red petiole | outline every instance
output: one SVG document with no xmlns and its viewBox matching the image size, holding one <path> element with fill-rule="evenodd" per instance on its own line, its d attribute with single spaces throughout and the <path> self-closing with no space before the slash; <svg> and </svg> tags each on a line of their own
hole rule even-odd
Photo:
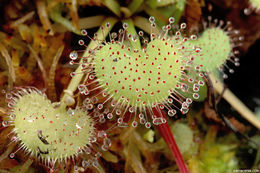
<svg viewBox="0 0 260 173">
<path fill-rule="evenodd" d="M 188 167 L 187 166 L 182 156 L 174 138 L 170 128 L 167 122 L 156 126 L 160 134 L 163 138 L 167 144 L 174 158 L 179 169 L 180 173 L 189 173 Z M 153 112 L 154 112 L 157 118 L 165 118 L 164 114 L 161 109 L 157 108 L 153 108 Z"/>
</svg>

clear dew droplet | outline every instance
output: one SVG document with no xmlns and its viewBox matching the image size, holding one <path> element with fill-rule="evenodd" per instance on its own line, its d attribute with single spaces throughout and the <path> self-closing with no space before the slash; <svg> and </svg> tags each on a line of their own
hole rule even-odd
<svg viewBox="0 0 260 173">
<path fill-rule="evenodd" d="M 96 77 L 95 76 L 91 74 L 90 76 L 89 74 L 89 79 L 92 80 Z"/>
<path fill-rule="evenodd" d="M 227 79 L 228 77 L 228 75 L 227 74 L 223 74 L 223 79 Z"/>
<path fill-rule="evenodd" d="M 76 51 L 72 51 L 69 56 L 70 56 L 70 59 L 75 60 L 78 58 L 78 53 Z"/>
<path fill-rule="evenodd" d="M 81 30 L 81 34 L 84 36 L 86 36 L 88 34 L 86 30 Z"/>
<path fill-rule="evenodd" d="M 84 107 L 85 106 L 87 105 L 91 102 L 90 98 L 86 98 L 83 102 Z"/>
<path fill-rule="evenodd" d="M 96 137 L 93 136 L 89 138 L 89 142 L 92 143 L 96 142 L 97 141 Z"/>
<path fill-rule="evenodd" d="M 89 155 L 90 153 L 91 155 L 91 148 L 90 148 L 86 146 L 85 149 L 85 153 Z"/>
<path fill-rule="evenodd" d="M 10 113 L 10 119 L 13 120 L 17 117 L 16 116 L 13 112 L 11 115 Z"/>
<path fill-rule="evenodd" d="M 186 27 L 186 23 L 182 23 L 181 25 L 181 29 L 185 29 Z"/>
<path fill-rule="evenodd" d="M 140 119 L 144 118 L 144 114 L 140 113 L 139 116 Z"/>
<path fill-rule="evenodd" d="M 94 105 L 93 107 L 93 104 L 87 104 L 86 109 L 89 110 L 93 109 Z"/>
<path fill-rule="evenodd" d="M 186 101 L 186 103 L 190 105 L 192 103 L 192 99 L 191 98 L 187 98 Z"/>
<path fill-rule="evenodd" d="M 12 98 L 12 94 L 11 93 L 7 93 L 6 95 L 6 99 L 11 99 Z"/>
<path fill-rule="evenodd" d="M 121 114 L 121 110 L 119 109 L 117 109 L 116 112 L 117 115 L 120 115 Z"/>
<path fill-rule="evenodd" d="M 114 114 L 111 113 L 107 114 L 107 118 L 110 119 L 114 118 L 113 117 L 113 115 Z"/>
<path fill-rule="evenodd" d="M 104 119 L 105 118 L 104 114 L 100 114 L 99 117 L 100 119 Z"/>
<path fill-rule="evenodd" d="M 8 121 L 2 121 L 2 125 L 3 127 L 7 127 L 8 125 Z"/>
<path fill-rule="evenodd" d="M 95 160 L 93 160 L 92 165 L 93 167 L 97 167 L 98 166 L 98 162 L 95 158 Z"/>
<path fill-rule="evenodd" d="M 144 34 L 144 32 L 142 31 L 140 31 L 138 32 L 139 36 L 143 36 Z"/>
<path fill-rule="evenodd" d="M 69 63 L 70 65 L 74 65 L 74 61 L 70 61 Z"/>
<path fill-rule="evenodd" d="M 170 25 L 171 24 L 175 22 L 175 18 L 174 17 L 170 17 L 169 20 Z"/>
<path fill-rule="evenodd" d="M 200 86 L 204 86 L 205 83 L 203 82 L 205 81 L 199 80 L 198 83 Z"/>
<path fill-rule="evenodd" d="M 154 23 L 155 22 L 155 18 L 153 16 L 149 17 L 149 19 L 150 23 Z"/>
<path fill-rule="evenodd" d="M 16 154 L 12 153 L 8 156 L 12 159 L 16 156 L 14 155 Z"/>
<path fill-rule="evenodd" d="M 168 116 L 172 117 L 176 114 L 176 110 L 172 109 L 168 111 Z"/>
<path fill-rule="evenodd" d="M 140 118 L 139 120 L 140 124 L 145 124 L 146 120 L 144 118 Z"/>
<path fill-rule="evenodd" d="M 93 97 L 92 100 L 92 101 L 95 105 L 97 103 L 99 99 L 97 97 Z"/>
<path fill-rule="evenodd" d="M 133 121 L 132 124 L 133 127 L 137 127 L 138 123 L 137 121 Z"/>
<path fill-rule="evenodd" d="M 119 124 L 123 122 L 123 119 L 122 118 L 118 118 L 117 123 Z"/>
<path fill-rule="evenodd" d="M 104 118 L 100 118 L 99 121 L 99 123 L 105 123 L 106 121 L 106 119 Z"/>
<path fill-rule="evenodd" d="M 78 88 L 80 92 L 85 90 L 86 88 L 87 87 L 83 84 L 79 84 L 81 85 L 78 85 Z"/>
<path fill-rule="evenodd" d="M 181 88 L 183 92 L 187 92 L 189 90 L 189 86 L 187 84 L 183 83 L 181 86 Z"/>
<path fill-rule="evenodd" d="M 126 30 L 128 27 L 128 23 L 123 23 L 123 28 Z"/>
<path fill-rule="evenodd" d="M 182 107 L 181 110 L 182 114 L 184 114 L 188 113 L 189 109 L 187 108 Z"/>
<path fill-rule="evenodd" d="M 82 161 L 82 166 L 83 168 L 87 168 L 90 167 L 90 162 L 85 160 Z"/>
<path fill-rule="evenodd" d="M 233 71 L 235 70 L 231 69 L 228 71 L 232 74 L 235 72 Z"/>
<path fill-rule="evenodd" d="M 107 146 L 109 145 L 102 145 L 101 148 L 103 151 L 107 151 L 109 147 Z"/>
<path fill-rule="evenodd" d="M 130 113 L 133 113 L 134 111 L 134 107 L 130 107 L 129 110 Z"/>
<path fill-rule="evenodd" d="M 72 77 L 73 77 L 77 74 L 75 72 L 71 72 L 70 75 Z"/>
<path fill-rule="evenodd" d="M 58 108 L 60 106 L 60 102 L 53 102 L 52 105 L 53 108 Z"/>
<path fill-rule="evenodd" d="M 70 108 L 69 108 L 67 112 L 68 115 L 70 116 L 74 116 L 74 110 Z"/>
<path fill-rule="evenodd" d="M 246 15 L 250 15 L 251 14 L 251 10 L 249 8 L 245 8 L 244 11 L 245 16 Z"/>
<path fill-rule="evenodd" d="M 151 127 L 151 123 L 150 122 L 146 122 L 145 125 L 146 128 L 150 128 Z"/>
<path fill-rule="evenodd" d="M 193 96 L 194 99 L 198 99 L 199 98 L 199 94 L 198 93 L 194 93 Z"/>
<path fill-rule="evenodd" d="M 109 29 L 111 25 L 108 21 L 106 24 L 107 29 L 108 27 Z"/>
<path fill-rule="evenodd" d="M 79 45 L 84 45 L 84 41 L 82 40 L 80 40 L 78 41 Z"/>
<path fill-rule="evenodd" d="M 74 167 L 74 171 L 78 171 L 79 170 L 78 166 L 75 165 Z"/>
<path fill-rule="evenodd" d="M 107 136 L 106 132 L 102 130 L 103 131 L 99 131 L 98 133 L 98 137 L 101 138 L 102 138 Z"/>
<path fill-rule="evenodd" d="M 153 120 L 153 124 L 155 125 L 159 125 L 163 123 L 163 118 L 156 118 L 154 119 Z"/>
<path fill-rule="evenodd" d="M 195 35 L 191 35 L 191 37 L 189 37 L 193 40 L 196 40 L 197 38 L 197 36 Z"/>
<path fill-rule="evenodd" d="M 111 140 L 110 139 L 106 137 L 107 138 L 104 138 L 103 142 L 109 146 L 110 148 L 111 144 Z"/>
<path fill-rule="evenodd" d="M 97 106 L 99 110 L 103 109 L 103 104 L 101 103 L 99 104 L 97 105 L 99 106 Z"/>
<path fill-rule="evenodd" d="M 235 62 L 235 66 L 240 66 L 240 63 L 239 62 Z"/>
</svg>

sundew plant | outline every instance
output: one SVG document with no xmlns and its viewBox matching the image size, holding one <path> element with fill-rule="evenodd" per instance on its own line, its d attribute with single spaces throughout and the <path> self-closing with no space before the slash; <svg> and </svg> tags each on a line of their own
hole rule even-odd
<svg viewBox="0 0 260 173">
<path fill-rule="evenodd" d="M 181 24 L 180 28 L 173 37 L 169 37 L 168 33 L 173 25 L 174 21 L 174 17 L 170 17 L 168 25 L 164 26 L 160 34 L 150 33 L 150 41 L 143 38 L 144 32 L 140 30 L 139 35 L 135 35 L 130 31 L 134 29 L 127 23 L 123 23 L 123 29 L 119 29 L 119 33 L 114 32 L 110 34 L 110 42 L 97 42 L 97 49 L 87 49 L 91 55 L 77 59 L 78 53 L 74 51 L 71 54 L 71 64 L 79 64 L 82 72 L 89 72 L 89 83 L 79 85 L 79 89 L 85 96 L 96 90 L 101 89 L 98 93 L 91 97 L 85 98 L 86 108 L 93 109 L 93 100 L 96 101 L 99 95 L 105 97 L 104 102 L 97 105 L 97 109 L 102 111 L 108 101 L 113 109 L 106 113 L 108 119 L 112 119 L 114 115 L 118 116 L 117 120 L 119 125 L 125 125 L 124 118 L 125 113 L 129 111 L 134 117 L 132 125 L 137 127 L 137 119 L 148 128 L 152 125 L 149 121 L 148 114 L 152 114 L 152 123 L 157 125 L 162 123 L 167 120 L 160 117 L 156 117 L 153 112 L 154 108 L 162 109 L 167 108 L 169 116 L 174 116 L 179 111 L 184 114 L 188 112 L 189 106 L 192 102 L 193 98 L 198 98 L 200 95 L 195 92 L 199 90 L 199 87 L 204 85 L 204 81 L 197 81 L 185 74 L 183 70 L 189 70 L 194 59 L 200 55 L 200 48 L 194 48 L 194 46 L 184 46 L 185 42 L 190 38 L 181 38 L 181 31 L 187 27 L 185 23 Z M 186 98 L 177 92 L 175 88 L 179 88 L 185 92 L 193 93 L 191 98 Z M 152 31 L 156 26 L 154 17 L 150 17 L 151 29 Z M 196 65 L 194 71 L 199 76 L 200 65 Z M 140 39 L 145 44 L 141 49 Z M 84 44 L 84 40 L 79 40 L 80 45 Z M 192 34 L 191 39 L 196 39 L 196 36 Z M 93 83 L 95 88 L 88 89 Z M 106 27 L 110 28 L 110 23 L 106 23 Z M 87 31 L 83 30 L 83 35 L 87 35 Z M 77 73 L 73 72 L 71 74 L 73 78 Z M 101 112 L 100 116 L 105 116 Z"/>
<path fill-rule="evenodd" d="M 243 169 L 252 170 L 259 170 L 259 120 L 249 108 L 228 89 L 228 82 L 243 65 L 243 54 L 247 54 L 247 48 L 254 43 L 249 38 L 258 39 L 256 32 L 245 33 L 243 29 L 245 17 L 248 19 L 248 25 L 253 22 L 257 27 L 258 1 L 249 1 L 242 6 L 240 2 L 234 0 L 232 8 L 226 1 L 221 4 L 213 0 L 203 1 L 182 0 L 178 1 L 131 0 L 125 2 L 114 0 L 92 1 L 60 1 L 39 0 L 32 2 L 28 0 L 4 2 L 0 9 L 2 13 L 0 24 L 0 137 L 0 173 L 15 172 L 143 172 L 179 172 L 183 173 L 194 172 L 232 172 Z M 232 17 L 240 13 L 242 18 Z M 237 85 L 243 90 L 242 85 Z"/>
</svg>

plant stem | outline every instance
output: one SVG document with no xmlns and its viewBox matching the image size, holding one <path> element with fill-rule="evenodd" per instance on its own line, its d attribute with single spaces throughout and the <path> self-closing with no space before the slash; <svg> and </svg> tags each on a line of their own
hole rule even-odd
<svg viewBox="0 0 260 173">
<path fill-rule="evenodd" d="M 260 121 L 248 107 L 243 103 L 228 89 L 226 89 L 222 96 L 236 111 L 240 113 L 243 117 L 257 128 L 260 129 Z M 212 81 L 214 89 L 220 94 L 223 92 L 224 87 L 223 83 L 219 80 L 217 81 L 215 77 L 213 75 L 209 75 L 209 76 Z"/>
<path fill-rule="evenodd" d="M 72 78 L 66 90 L 63 91 L 65 92 L 61 100 L 61 106 L 65 107 L 67 106 L 65 101 L 69 96 L 70 98 L 73 96 L 73 92 L 76 90 L 84 75 L 82 72 L 82 66 L 79 66 L 75 71 L 77 75 Z M 99 29 L 97 32 L 97 36 L 96 40 L 104 40 L 114 25 L 117 21 L 117 19 L 110 17 L 106 19 L 105 19 L 102 25 L 104 29 L 103 30 Z M 94 49 L 98 46 L 96 42 L 92 40 L 88 46 L 87 50 L 84 52 L 83 57 L 85 57 L 89 56 L 88 50 L 90 49 Z M 107 22 L 109 22 L 111 26 L 108 28 L 105 26 Z M 80 62 L 81 64 L 82 60 L 82 58 Z M 87 63 L 86 65 L 88 65 Z M 85 66 L 84 68 L 86 68 Z"/>
<path fill-rule="evenodd" d="M 137 38 L 137 39 L 134 43 L 134 41 L 129 41 L 131 42 L 131 46 L 136 49 L 141 49 L 141 45 L 140 40 L 139 38 L 138 40 L 138 36 L 135 29 L 134 23 L 132 19 L 125 19 L 127 20 L 123 20 L 122 23 L 126 23 L 128 24 L 127 33 L 133 34 L 132 35 L 132 37 L 136 36 Z"/>
<path fill-rule="evenodd" d="M 119 17 L 121 17 L 120 7 L 119 3 L 115 0 L 105 0 L 103 1 L 105 6 L 108 8 L 115 14 Z"/>
<path fill-rule="evenodd" d="M 189 173 L 188 167 L 187 166 L 181 154 L 179 149 L 173 136 L 170 128 L 166 120 L 166 123 L 162 123 L 162 124 L 156 126 L 160 134 L 163 138 L 167 144 L 174 158 L 179 169 L 180 173 Z M 153 108 L 153 112 L 154 112 L 157 118 L 165 118 L 164 114 L 161 110 L 160 108 Z"/>
<path fill-rule="evenodd" d="M 128 6 L 128 8 L 131 12 L 131 15 L 133 15 L 143 3 L 144 0 L 132 0 Z"/>
</svg>

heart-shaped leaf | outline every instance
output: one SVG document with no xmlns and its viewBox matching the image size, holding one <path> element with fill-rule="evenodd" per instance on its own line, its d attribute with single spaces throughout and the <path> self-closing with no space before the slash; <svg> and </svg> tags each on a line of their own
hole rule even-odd
<svg viewBox="0 0 260 173">
<path fill-rule="evenodd" d="M 9 102 L 8 105 L 11 109 L 11 116 L 13 120 L 15 134 L 14 139 L 16 141 L 20 141 L 21 147 L 33 155 L 39 156 L 44 160 L 55 162 L 57 160 L 65 160 L 77 156 L 81 151 L 86 150 L 87 145 L 91 145 L 91 142 L 95 142 L 94 121 L 91 117 L 87 115 L 85 111 L 79 108 L 67 110 L 57 104 L 52 104 L 42 92 L 31 87 L 30 89 L 21 89 L 8 95 Z M 12 158 L 14 153 L 12 153 Z"/>
<path fill-rule="evenodd" d="M 158 39 L 150 42 L 145 50 L 133 50 L 122 45 L 116 44 L 110 44 L 106 45 L 97 52 L 94 60 L 96 76 L 100 80 L 100 84 L 104 87 L 108 94 L 113 95 L 113 99 L 119 100 L 123 98 L 127 102 L 132 106 L 138 105 L 139 106 L 146 105 L 151 106 L 151 104 L 161 102 L 169 96 L 169 90 L 176 86 L 181 76 L 182 67 L 179 53 L 175 46 L 168 41 L 158 40 Z"/>
</svg>

